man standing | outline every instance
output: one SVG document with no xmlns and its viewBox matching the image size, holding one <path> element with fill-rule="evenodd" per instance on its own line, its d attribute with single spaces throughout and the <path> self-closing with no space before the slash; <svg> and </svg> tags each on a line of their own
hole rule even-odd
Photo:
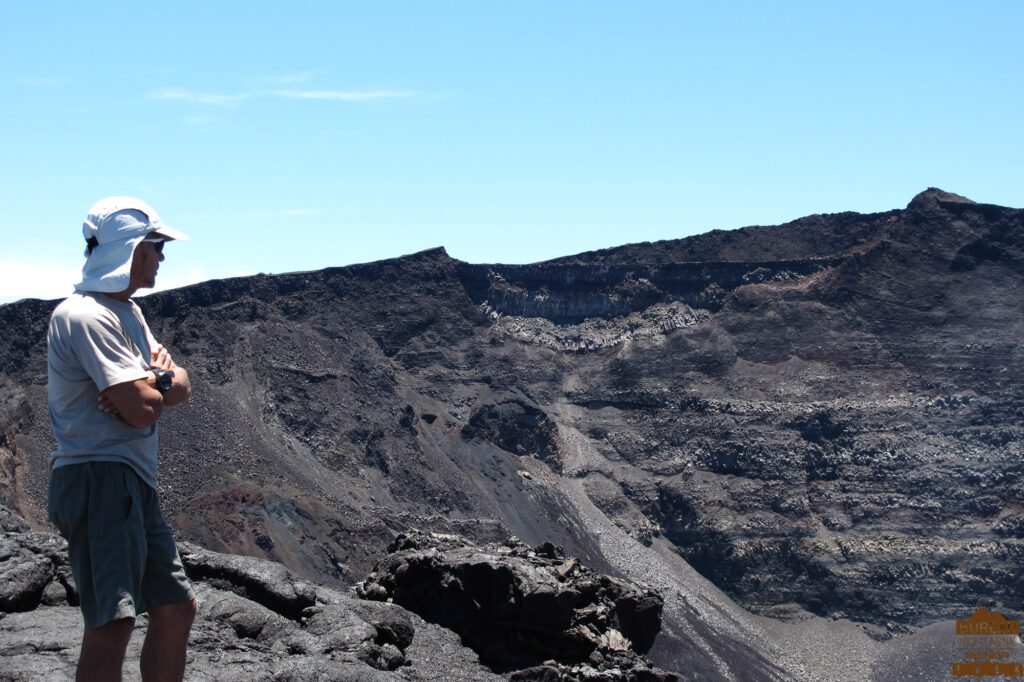
<svg viewBox="0 0 1024 682">
<path fill-rule="evenodd" d="M 191 394 L 188 374 L 153 337 L 140 310 L 130 297 L 141 288 L 153 288 L 166 241 L 188 239 L 184 234 L 163 224 L 155 211 L 143 201 L 128 197 L 109 197 L 94 204 L 83 226 L 87 258 L 77 290 L 54 310 L 48 330 L 48 403 L 57 448 L 50 456 L 49 516 L 69 545 L 69 558 L 80 597 L 85 626 L 76 680 L 120 680 L 124 657 L 137 615 L 148 611 L 149 623 L 140 661 L 143 680 L 181 680 L 184 672 L 187 640 L 196 609 L 194 594 L 182 566 L 171 532 L 161 514 L 157 495 L 158 423 L 164 408 L 182 404 Z"/>
</svg>

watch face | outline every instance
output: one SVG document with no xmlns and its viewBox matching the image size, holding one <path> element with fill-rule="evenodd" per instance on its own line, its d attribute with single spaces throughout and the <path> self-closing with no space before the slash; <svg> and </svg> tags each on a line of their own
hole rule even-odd
<svg viewBox="0 0 1024 682">
<path fill-rule="evenodd" d="M 157 386 L 158 390 L 163 391 L 169 390 L 171 388 L 173 381 L 173 371 L 164 371 L 157 374 Z"/>
</svg>

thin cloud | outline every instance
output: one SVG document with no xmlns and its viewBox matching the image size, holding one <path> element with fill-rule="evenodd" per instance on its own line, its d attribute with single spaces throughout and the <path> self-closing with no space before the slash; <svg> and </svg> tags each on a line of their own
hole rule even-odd
<svg viewBox="0 0 1024 682">
<path fill-rule="evenodd" d="M 253 98 L 262 97 L 272 97 L 297 100 L 332 101 L 357 103 L 385 99 L 406 99 L 422 97 L 421 93 L 405 90 L 343 90 L 321 89 L 285 89 L 245 91 L 232 94 L 212 92 L 201 92 L 179 87 L 166 87 L 149 92 L 150 100 L 174 100 L 219 107 L 228 107 Z M 283 76 L 272 80 L 282 84 L 298 84 L 313 78 L 313 74 L 296 74 L 291 76 Z M 205 119 L 194 117 L 185 121 L 190 125 L 199 125 L 209 122 Z"/>
<path fill-rule="evenodd" d="M 390 90 L 349 91 L 329 90 L 277 90 L 270 93 L 275 96 L 284 98 L 314 100 L 325 100 L 359 102 L 391 98 L 414 98 L 418 94 L 412 91 Z"/>
<path fill-rule="evenodd" d="M 65 297 L 72 293 L 75 284 L 81 280 L 81 268 L 64 264 L 42 264 L 2 260 L 0 264 L 0 272 L 4 273 L 0 281 L 0 304 L 12 302 L 25 298 L 51 299 Z"/>
<path fill-rule="evenodd" d="M 49 300 L 67 297 L 74 291 L 74 285 L 81 280 L 81 267 L 67 264 L 44 264 L 20 261 L 0 260 L 0 271 L 4 275 L 0 280 L 0 305 L 28 298 Z M 135 296 L 143 296 L 160 291 L 177 288 L 209 280 L 215 276 L 201 267 L 191 266 L 183 269 L 159 273 L 155 289 L 145 289 L 137 292 Z M 253 273 L 236 269 L 225 275 L 215 275 L 219 277 L 247 276 Z"/>
<path fill-rule="evenodd" d="M 213 106 L 229 106 L 252 97 L 247 93 L 231 94 L 200 92 L 190 91 L 183 88 L 161 88 L 150 93 L 150 99 L 159 100 L 178 100 Z"/>
</svg>

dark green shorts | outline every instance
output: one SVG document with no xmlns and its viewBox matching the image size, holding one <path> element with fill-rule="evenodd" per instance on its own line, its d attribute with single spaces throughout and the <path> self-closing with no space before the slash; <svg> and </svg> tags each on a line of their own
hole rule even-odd
<svg viewBox="0 0 1024 682">
<path fill-rule="evenodd" d="M 59 467 L 53 470 L 50 477 L 48 507 L 50 520 L 68 542 L 71 567 L 78 589 L 86 628 L 96 628 L 120 618 L 133 618 L 153 607 L 190 601 L 194 595 L 180 560 L 172 534 L 160 512 L 157 492 L 142 481 L 130 466 L 113 462 L 90 462 Z"/>
</svg>

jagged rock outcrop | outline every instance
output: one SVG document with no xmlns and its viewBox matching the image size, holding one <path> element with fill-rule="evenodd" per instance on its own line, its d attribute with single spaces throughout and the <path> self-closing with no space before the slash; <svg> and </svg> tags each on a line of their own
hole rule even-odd
<svg viewBox="0 0 1024 682">
<path fill-rule="evenodd" d="M 42 604 L 51 605 L 63 602 L 77 605 L 77 591 L 67 563 L 66 544 L 61 537 L 45 533 L 31 532 L 25 522 L 0 505 L 0 516 L 10 520 L 17 519 L 20 523 L 7 521 L 3 525 L 4 530 L 0 538 L 0 613 L 31 611 Z"/>
<path fill-rule="evenodd" d="M 550 544 L 533 550 L 512 540 L 499 547 L 477 549 L 462 539 L 413 532 L 395 540 L 395 551 L 358 590 L 363 599 L 299 579 L 278 563 L 248 557 L 216 553 L 186 542 L 178 547 L 197 594 L 199 610 L 190 641 L 187 678 L 226 680 L 483 680 L 500 679 L 478 663 L 475 655 L 459 646 L 453 634 L 436 625 L 462 627 L 462 639 L 484 652 L 491 663 L 518 680 L 601 680 L 637 682 L 676 680 L 675 675 L 654 669 L 639 652 L 648 650 L 660 626 L 661 600 L 655 593 L 591 572 Z M 76 590 L 67 568 L 66 543 L 59 536 L 29 531 L 17 516 L 0 506 L 6 529 L 0 537 L 0 676 L 3 680 L 66 679 L 73 675 L 81 629 Z M 431 557 L 451 570 L 427 570 L 417 557 Z M 459 553 L 476 552 L 470 567 L 459 563 Z M 135 666 L 138 653 L 137 641 L 126 665 Z M 402 607 L 416 606 L 429 623 Z M 138 624 L 144 632 L 147 618 L 140 616 Z M 508 617 L 516 622 L 509 631 Z"/>
<path fill-rule="evenodd" d="M 491 443 L 501 449 L 522 456 L 532 456 L 550 463 L 553 467 L 558 468 L 558 447 L 557 426 L 544 411 L 535 406 L 520 400 L 481 406 L 471 416 L 468 423 L 462 430 L 462 438 L 469 440 L 478 438 Z"/>
<path fill-rule="evenodd" d="M 249 557 L 218 554 L 184 542 L 179 550 L 200 604 L 189 647 L 187 678 L 191 680 L 435 680 L 440 678 L 469 681 L 499 679 L 478 663 L 474 654 L 460 646 L 456 637 L 395 605 L 361 600 L 339 591 L 299 580 L 279 564 Z M 73 679 L 81 633 L 81 617 L 77 607 L 77 593 L 67 567 L 66 544 L 59 536 L 28 531 L 26 525 L 6 523 L 0 539 L 0 680 Z M 146 627 L 146 617 L 141 615 L 125 667 L 136 667 L 141 639 Z M 18 519 L 5 508 L 0 508 L 0 518 Z"/>
<path fill-rule="evenodd" d="M 511 676 L 517 680 L 677 680 L 674 674 L 653 669 L 645 657 L 660 628 L 663 599 L 653 590 L 596 573 L 548 542 L 533 549 L 513 538 L 501 543 L 478 546 L 458 536 L 413 532 L 400 534 L 388 548 L 390 553 L 355 590 L 364 598 L 395 603 L 460 634 L 464 643 L 479 653 L 483 662 L 502 672 L 526 669 Z"/>
</svg>

